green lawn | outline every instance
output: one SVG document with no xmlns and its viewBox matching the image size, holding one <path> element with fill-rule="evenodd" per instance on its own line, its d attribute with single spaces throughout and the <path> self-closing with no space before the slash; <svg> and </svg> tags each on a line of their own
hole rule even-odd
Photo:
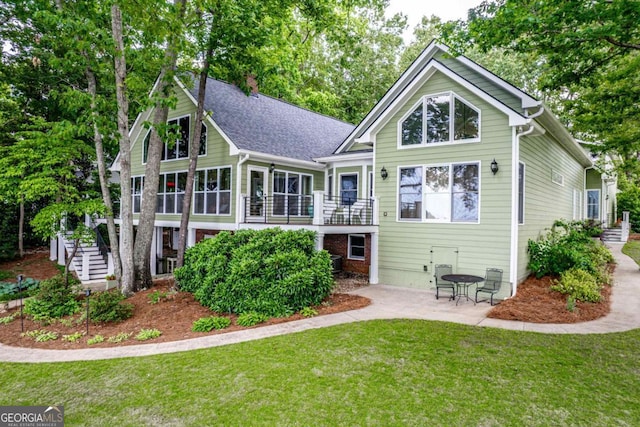
<svg viewBox="0 0 640 427">
<path fill-rule="evenodd" d="M 550 335 L 474 327 L 442 322 L 411 320 L 386 321 L 380 320 L 337 326 L 212 349 L 131 359 L 48 364 L 0 364 L 0 405 L 36 405 L 65 404 L 65 425 L 108 426 L 214 426 L 360 425 L 368 426 L 640 426 L 640 330 L 602 335 Z"/>
<path fill-rule="evenodd" d="M 622 251 L 623 253 L 632 258 L 640 265 L 640 241 L 635 240 L 633 241 L 630 240 L 623 246 Z"/>
</svg>

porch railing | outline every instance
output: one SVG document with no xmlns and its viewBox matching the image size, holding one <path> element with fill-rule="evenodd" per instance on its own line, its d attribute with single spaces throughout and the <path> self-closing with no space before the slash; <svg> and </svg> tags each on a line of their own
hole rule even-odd
<svg viewBox="0 0 640 427">
<path fill-rule="evenodd" d="M 338 197 L 315 197 L 311 195 L 273 195 L 266 197 L 244 197 L 244 215 L 243 222 L 248 223 L 283 224 L 347 225 L 374 225 L 374 199 L 365 199 Z"/>
</svg>

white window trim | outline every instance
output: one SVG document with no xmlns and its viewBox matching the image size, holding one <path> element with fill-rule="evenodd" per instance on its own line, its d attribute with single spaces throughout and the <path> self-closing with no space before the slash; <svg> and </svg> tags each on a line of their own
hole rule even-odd
<svg viewBox="0 0 640 427">
<path fill-rule="evenodd" d="M 230 190 L 223 190 L 230 192 L 230 202 L 229 213 L 217 213 L 213 214 L 204 212 L 205 213 L 195 213 L 195 198 L 196 194 L 195 185 L 195 176 L 193 184 L 194 186 L 191 207 L 191 214 L 201 217 L 206 216 L 211 216 L 228 217 L 232 215 L 233 191 L 233 169 L 232 165 L 224 165 L 222 166 L 208 167 L 198 168 L 195 172 L 216 169 L 218 169 L 218 174 L 221 169 L 229 168 L 230 172 Z M 207 190 L 197 193 L 202 193 L 207 194 Z M 206 187 L 206 181 L 205 183 L 205 189 Z M 205 210 L 206 212 L 206 205 Z M 219 208 L 219 202 L 218 205 Z"/>
<path fill-rule="evenodd" d="M 366 259 L 366 236 L 363 234 L 349 234 L 348 237 L 348 254 L 347 258 L 353 260 L 359 260 L 361 261 Z M 352 237 L 361 237 L 363 240 L 363 244 L 362 248 L 365 255 L 361 257 L 352 255 Z"/>
<path fill-rule="evenodd" d="M 167 212 L 166 205 L 163 200 L 163 212 L 156 212 L 157 215 L 181 215 L 181 212 L 178 212 L 179 205 L 177 196 L 180 194 L 184 195 L 187 191 L 180 192 L 176 191 L 172 193 L 166 192 L 166 176 L 170 174 L 174 175 L 176 179 L 176 184 L 178 179 L 179 174 L 184 173 L 186 176 L 188 173 L 185 169 L 180 171 L 173 171 L 161 172 L 158 176 L 165 176 L 164 181 L 165 190 L 161 192 L 159 190 L 156 194 L 156 197 L 162 195 L 165 199 L 167 194 L 172 194 L 177 197 L 175 197 L 174 204 L 175 210 L 172 212 Z"/>
<path fill-rule="evenodd" d="M 360 174 L 357 170 L 353 172 L 343 172 L 339 173 L 338 177 L 337 188 L 337 194 L 333 195 L 338 198 L 337 202 L 339 206 L 343 206 L 342 203 L 342 180 L 344 176 L 349 176 L 356 175 L 357 182 L 356 185 L 356 200 L 358 200 L 360 195 L 360 189 L 361 183 Z"/>
<path fill-rule="evenodd" d="M 551 182 L 557 185 L 564 187 L 564 175 L 552 168 L 551 173 Z"/>
<path fill-rule="evenodd" d="M 166 159 L 166 155 L 168 155 L 168 147 L 167 143 L 163 143 L 165 151 L 165 160 L 162 160 L 163 163 L 168 163 L 176 161 L 181 161 L 188 160 L 189 158 L 190 145 L 192 133 L 192 123 L 191 114 L 187 114 L 185 115 L 179 116 L 168 119 L 166 124 L 168 125 L 170 121 L 174 121 L 179 122 L 179 120 L 183 118 L 188 117 L 189 121 L 188 130 L 189 128 L 189 134 L 187 140 L 187 157 L 177 157 L 177 150 L 176 153 L 176 159 Z"/>
<path fill-rule="evenodd" d="M 271 187 L 271 215 L 274 217 L 293 217 L 302 218 L 310 216 L 301 211 L 298 214 L 292 215 L 288 213 L 288 202 L 285 203 L 285 214 L 277 214 L 273 212 L 275 200 L 274 199 L 276 195 L 286 196 L 285 198 L 289 196 L 309 196 L 312 202 L 314 185 L 313 180 L 314 178 L 312 174 L 309 174 L 295 171 L 276 169 L 270 175 L 271 182 L 269 184 Z M 301 177 L 306 176 L 311 178 L 310 182 L 311 194 L 307 195 L 302 193 L 294 194 L 276 192 L 274 182 L 276 172 L 285 173 L 285 186 L 289 174 L 295 174 Z M 300 191 L 302 191 L 302 179 L 299 184 L 300 186 Z"/>
<path fill-rule="evenodd" d="M 446 91 L 444 92 L 429 94 L 422 96 L 419 101 L 414 104 L 397 122 L 397 148 L 401 150 L 407 149 L 418 148 L 446 146 L 481 142 L 481 122 L 482 124 L 481 110 L 461 96 L 452 91 Z M 426 122 L 425 118 L 427 109 L 426 104 L 426 98 L 446 95 L 450 97 L 449 106 L 450 119 L 449 128 L 449 132 L 450 138 L 453 138 L 455 126 L 454 125 L 455 111 L 455 100 L 456 98 L 478 113 L 478 138 L 474 138 L 458 140 L 451 139 L 448 141 L 427 143 L 426 139 L 427 135 L 426 128 Z M 402 124 L 421 104 L 423 107 L 422 133 L 422 141 L 418 144 L 402 145 Z"/>
<path fill-rule="evenodd" d="M 137 211 L 135 209 L 134 196 L 138 193 L 134 193 L 135 189 L 135 186 L 132 181 L 131 186 L 131 201 L 132 205 L 131 206 L 132 212 L 133 214 L 137 214 L 141 213 L 141 209 Z M 141 184 L 140 191 L 139 195 L 141 199 L 141 204 L 144 190 L 144 175 L 137 175 L 135 176 L 131 176 L 131 180 L 134 181 L 135 179 L 139 179 L 141 180 Z"/>
<path fill-rule="evenodd" d="M 523 180 L 522 187 L 523 185 L 522 196 L 522 221 L 520 221 L 519 214 L 517 219 L 518 221 L 518 225 L 525 225 L 526 212 L 525 208 L 526 204 L 526 166 L 525 162 L 519 161 L 518 168 L 522 164 L 523 172 Z M 518 204 L 518 215 L 520 212 L 520 207 Z M 518 192 L 519 194 L 519 187 Z"/>
<path fill-rule="evenodd" d="M 167 163 L 177 161 L 181 161 L 188 160 L 190 156 L 190 147 L 192 134 L 193 130 L 192 129 L 193 121 L 190 114 L 184 115 L 169 119 L 167 119 L 167 123 L 174 120 L 178 121 L 182 118 L 187 117 L 189 118 L 189 134 L 187 144 L 187 148 L 188 156 L 174 159 L 169 159 L 161 160 L 162 163 Z M 198 158 L 206 157 L 208 152 L 208 144 L 209 130 L 207 125 L 203 119 L 202 124 L 205 128 L 207 133 L 205 140 L 204 150 L 204 154 L 198 154 Z M 145 155 L 145 144 L 144 142 L 149 135 L 152 129 L 148 127 L 147 131 L 142 139 L 141 149 L 142 151 L 142 164 L 146 166 Z M 167 150 L 167 146 L 165 142 L 163 145 L 164 149 Z"/>
<path fill-rule="evenodd" d="M 400 177 L 400 169 L 415 168 L 422 168 L 422 174 L 421 183 L 423 187 L 422 196 L 421 218 L 400 218 L 400 208 L 399 204 L 400 196 L 400 178 L 397 179 L 396 194 L 396 221 L 406 223 L 419 223 L 442 224 L 465 225 L 476 225 L 481 223 L 481 187 L 482 163 L 479 159 L 474 161 L 469 161 L 442 163 L 419 165 L 401 165 L 397 167 L 397 176 Z M 449 194 L 452 194 L 452 178 L 453 168 L 458 165 L 471 165 L 478 164 L 478 204 L 477 209 L 478 213 L 478 217 L 476 221 L 453 221 L 451 210 L 449 220 L 427 219 L 424 214 L 426 207 L 426 193 L 424 190 L 426 172 L 426 168 L 433 167 L 440 167 L 445 166 L 449 167 L 449 175 L 450 185 Z M 451 197 L 450 201 L 452 204 L 453 200 Z"/>
<path fill-rule="evenodd" d="M 602 214 L 601 209 L 602 211 L 602 191 L 599 189 L 585 189 L 584 218 L 587 219 L 592 219 L 596 221 L 601 221 Z M 597 208 L 598 218 L 588 218 L 588 214 L 589 200 L 588 196 L 589 192 L 596 192 L 598 195 L 598 201 Z"/>
</svg>

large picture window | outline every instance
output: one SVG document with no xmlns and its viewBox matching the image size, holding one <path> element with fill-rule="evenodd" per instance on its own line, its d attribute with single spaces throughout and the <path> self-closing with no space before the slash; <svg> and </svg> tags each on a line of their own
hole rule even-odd
<svg viewBox="0 0 640 427">
<path fill-rule="evenodd" d="M 223 167 L 196 171 L 194 183 L 194 201 L 193 214 L 230 214 L 231 204 L 231 167 Z"/>
<path fill-rule="evenodd" d="M 404 220 L 419 220 L 439 222 L 477 222 L 479 218 L 479 163 L 470 163 L 468 164 L 454 164 L 400 168 L 400 177 L 398 201 L 399 219 Z"/>
<path fill-rule="evenodd" d="M 178 172 L 172 173 L 160 174 L 159 179 L 157 198 L 156 213 L 173 214 L 182 213 L 182 207 L 186 186 L 187 172 Z"/>
<path fill-rule="evenodd" d="M 273 215 L 306 216 L 312 215 L 311 208 L 313 202 L 312 190 L 313 192 L 312 176 L 303 174 L 281 171 L 275 171 L 273 174 Z"/>
<path fill-rule="evenodd" d="M 401 146 L 410 146 L 443 143 L 458 141 L 470 141 L 479 139 L 480 135 L 480 115 L 479 110 L 452 92 L 438 95 L 426 96 L 406 115 L 402 118 L 399 124 L 399 138 Z"/>
<path fill-rule="evenodd" d="M 190 116 L 185 116 L 180 118 L 169 120 L 166 124 L 171 127 L 171 132 L 176 133 L 178 136 L 174 144 L 164 144 L 161 156 L 162 161 L 168 160 L 185 159 L 189 158 L 190 136 Z M 202 125 L 199 151 L 199 155 L 206 155 L 207 128 L 204 122 Z M 151 132 L 150 129 L 144 139 L 143 148 L 143 163 L 147 163 L 149 141 L 150 141 Z"/>
</svg>

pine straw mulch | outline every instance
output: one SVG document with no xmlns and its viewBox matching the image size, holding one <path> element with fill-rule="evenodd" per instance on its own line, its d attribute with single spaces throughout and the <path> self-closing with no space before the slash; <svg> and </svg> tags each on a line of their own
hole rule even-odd
<svg viewBox="0 0 640 427">
<path fill-rule="evenodd" d="M 575 323 L 593 320 L 606 316 L 610 312 L 611 286 L 605 285 L 601 291 L 603 297 L 600 303 L 577 302 L 573 311 L 567 310 L 567 296 L 550 289 L 555 279 L 547 276 L 539 279 L 531 276 L 519 286 L 515 297 L 505 300 L 496 306 L 488 313 L 486 317 L 508 320 L 515 320 L 536 323 Z"/>
</svg>

